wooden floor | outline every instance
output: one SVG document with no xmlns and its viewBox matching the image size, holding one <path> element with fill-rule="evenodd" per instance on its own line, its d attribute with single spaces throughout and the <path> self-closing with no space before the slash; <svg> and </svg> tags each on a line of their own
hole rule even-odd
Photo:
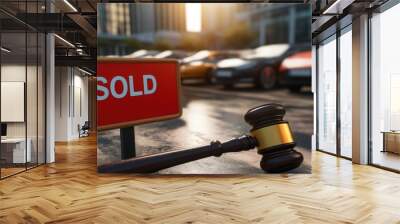
<svg viewBox="0 0 400 224">
<path fill-rule="evenodd" d="M 1 176 L 2 178 L 5 177 L 21 172 L 25 171 L 26 170 L 24 166 L 23 168 L 21 167 L 16 167 L 18 168 L 12 167 L 8 167 L 6 168 L 0 168 L 1 170 Z"/>
<path fill-rule="evenodd" d="M 272 175 L 252 176 L 143 176 L 107 174 L 96 174 L 96 145 L 95 138 L 91 137 L 67 144 L 58 144 L 55 164 L 40 167 L 0 181 L 0 223 L 178 223 L 388 223 L 400 223 L 400 175 L 372 167 L 353 165 L 348 161 L 318 152 L 313 153 L 313 174 Z"/>
</svg>

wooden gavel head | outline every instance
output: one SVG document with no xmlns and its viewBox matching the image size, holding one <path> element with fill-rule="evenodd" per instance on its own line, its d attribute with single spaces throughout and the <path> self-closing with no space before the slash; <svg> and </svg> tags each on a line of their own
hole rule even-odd
<svg viewBox="0 0 400 224">
<path fill-rule="evenodd" d="M 263 155 L 260 165 L 263 170 L 270 173 L 284 172 L 299 167 L 303 161 L 303 155 L 293 149 L 296 144 L 293 138 L 288 122 L 283 120 L 283 116 L 285 115 L 285 110 L 283 106 L 278 104 L 265 104 L 249 110 L 245 115 L 244 120 L 253 127 L 250 132 L 253 137 L 257 140 L 258 153 Z"/>
</svg>

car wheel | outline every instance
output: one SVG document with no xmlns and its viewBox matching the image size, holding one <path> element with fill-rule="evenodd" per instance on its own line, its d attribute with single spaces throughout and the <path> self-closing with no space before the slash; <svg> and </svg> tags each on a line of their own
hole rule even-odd
<svg viewBox="0 0 400 224">
<path fill-rule="evenodd" d="M 271 67 L 265 67 L 261 72 L 258 78 L 258 86 L 264 89 L 270 89 L 274 88 L 277 84 L 277 79 L 275 69 Z"/>
<path fill-rule="evenodd" d="M 295 93 L 300 92 L 302 86 L 292 86 L 288 87 L 290 91 L 290 92 L 294 92 Z"/>
</svg>

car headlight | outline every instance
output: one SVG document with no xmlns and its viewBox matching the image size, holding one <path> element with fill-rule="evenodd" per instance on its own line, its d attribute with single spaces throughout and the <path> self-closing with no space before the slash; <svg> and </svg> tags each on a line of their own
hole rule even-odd
<svg viewBox="0 0 400 224">
<path fill-rule="evenodd" d="M 252 64 L 252 62 L 248 61 L 238 58 L 234 58 L 230 59 L 226 59 L 219 62 L 217 64 L 218 67 L 221 68 L 238 67 L 247 66 Z"/>
</svg>

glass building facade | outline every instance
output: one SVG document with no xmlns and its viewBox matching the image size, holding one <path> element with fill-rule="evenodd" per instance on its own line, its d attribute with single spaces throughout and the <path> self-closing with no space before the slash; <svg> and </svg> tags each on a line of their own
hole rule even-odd
<svg viewBox="0 0 400 224">
<path fill-rule="evenodd" d="M 400 47 L 398 43 L 400 32 L 394 28 L 400 19 L 400 4 L 395 1 L 387 1 L 377 7 L 363 11 L 359 9 L 357 16 L 341 15 L 337 21 L 314 36 L 313 41 L 316 51 L 314 60 L 316 65 L 315 74 L 316 113 L 315 146 L 317 150 L 352 160 L 354 163 L 367 164 L 394 171 L 400 172 L 400 102 L 397 97 L 400 93 L 400 69 L 397 57 Z"/>
<path fill-rule="evenodd" d="M 400 31 L 393 28 L 398 26 L 398 21 L 400 21 L 400 3 L 381 13 L 373 13 L 371 19 L 371 69 L 370 76 L 371 80 L 370 89 L 371 92 L 370 97 L 370 139 L 371 143 L 370 154 L 370 162 L 376 165 L 400 171 L 400 97 L 400 65 L 398 61 L 398 52 L 400 52 L 400 45 L 398 42 L 400 39 Z"/>
</svg>

